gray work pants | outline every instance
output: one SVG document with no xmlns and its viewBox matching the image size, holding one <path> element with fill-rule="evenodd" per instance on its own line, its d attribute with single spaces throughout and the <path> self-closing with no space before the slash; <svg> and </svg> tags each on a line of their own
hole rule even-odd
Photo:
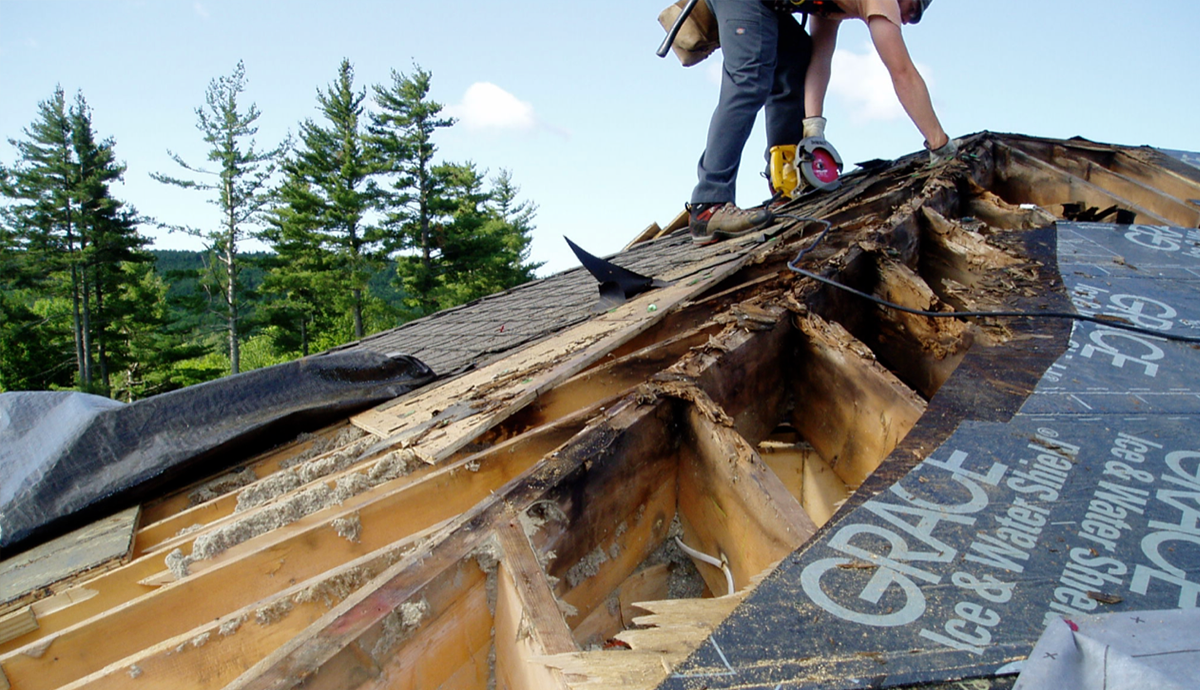
<svg viewBox="0 0 1200 690">
<path fill-rule="evenodd" d="M 710 124 L 706 147 L 698 166 L 699 181 L 692 194 L 691 203 L 722 203 L 736 201 L 736 180 L 742 152 L 749 137 L 759 110 L 765 108 L 768 147 L 797 143 L 802 139 L 804 112 L 804 81 L 811 54 L 811 40 L 794 16 L 771 11 L 758 0 L 706 0 L 718 22 L 723 62 L 723 73 L 719 101 Z"/>
</svg>

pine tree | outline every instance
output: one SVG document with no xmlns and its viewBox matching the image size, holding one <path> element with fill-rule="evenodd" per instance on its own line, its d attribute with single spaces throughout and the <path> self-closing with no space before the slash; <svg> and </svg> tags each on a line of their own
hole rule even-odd
<svg viewBox="0 0 1200 690">
<path fill-rule="evenodd" d="M 84 347 L 89 362 L 94 359 L 95 368 L 90 377 L 103 393 L 110 390 L 111 356 L 123 357 L 112 329 L 113 322 L 122 311 L 150 307 L 144 303 L 121 305 L 119 297 L 127 281 L 132 279 L 127 264 L 149 264 L 153 258 L 143 250 L 148 241 L 137 230 L 139 220 L 136 210 L 111 196 L 110 185 L 121 180 L 126 167 L 116 162 L 113 141 L 107 140 L 97 143 L 93 129 L 90 109 L 80 93 L 70 114 L 73 146 L 78 169 L 74 195 L 79 206 L 80 266 L 83 287 L 81 295 Z"/>
<path fill-rule="evenodd" d="M 13 201 L 6 210 L 7 253 L 15 265 L 40 268 L 41 278 L 25 276 L 29 290 L 20 309 L 13 305 L 13 294 L 7 294 L 8 312 L 29 321 L 41 313 L 46 321 L 41 327 L 46 343 L 57 339 L 48 332 L 59 326 L 53 318 L 63 310 L 53 302 L 57 298 L 68 301 L 75 356 L 75 384 L 83 391 L 107 392 L 109 341 L 105 334 L 106 298 L 121 287 L 120 263 L 149 260 L 139 250 L 147 241 L 137 233 L 137 213 L 112 196 L 110 186 L 121 178 L 126 168 L 116 162 L 112 139 L 98 141 L 92 126 L 91 111 L 81 93 L 69 109 L 60 86 L 52 98 L 39 104 L 39 117 L 25 132 L 25 140 L 9 140 L 19 153 L 19 164 L 6 174 L 2 193 Z M 13 342 L 8 350 L 18 360 L 37 347 Z M 43 362 L 44 373 L 62 371 L 61 363 Z M 56 386 L 56 376 L 25 377 L 27 384 L 40 378 Z M 55 350 L 42 348 L 43 355 Z"/>
<path fill-rule="evenodd" d="M 36 312 L 33 307 L 37 294 L 46 289 L 45 273 L 39 270 L 28 250 L 28 242 L 18 230 L 20 217 L 15 207 L 7 205 L 0 207 L 0 391 L 49 389 L 54 386 L 68 387 L 72 384 L 73 356 L 70 339 L 55 333 L 56 325 L 51 319 Z M 8 172 L 0 167 L 0 196 L 16 198 Z"/>
<path fill-rule="evenodd" d="M 180 156 L 168 151 L 172 160 L 190 173 L 201 176 L 201 180 L 179 178 L 157 173 L 151 175 L 159 182 L 215 195 L 213 202 L 221 213 L 216 229 L 202 230 L 186 226 L 169 226 L 202 238 L 219 259 L 213 266 L 212 278 L 220 285 L 225 315 L 231 374 L 240 372 L 239 346 L 243 318 L 239 276 L 242 267 L 239 255 L 240 243 L 259 234 L 262 223 L 261 215 L 270 200 L 269 182 L 287 146 L 287 142 L 267 151 L 258 151 L 254 137 L 258 130 L 256 123 L 261 114 L 254 103 L 244 109 L 238 102 L 246 87 L 245 67 L 240 60 L 232 75 L 211 80 L 206 92 L 206 105 L 195 110 L 198 119 L 197 128 L 210 148 L 206 159 L 215 165 L 215 170 L 192 166 Z"/>
<path fill-rule="evenodd" d="M 120 285 L 120 292 L 111 297 L 106 317 L 106 337 L 119 346 L 113 348 L 122 355 L 113 358 L 111 396 L 127 402 L 176 389 L 214 377 L 218 373 L 211 371 L 197 372 L 181 367 L 180 362 L 202 356 L 206 348 L 191 337 L 191 333 L 170 320 L 165 283 L 149 263 L 127 262 L 119 266 L 125 278 Z"/>
<path fill-rule="evenodd" d="M 529 262 L 537 205 L 529 201 L 516 201 L 521 189 L 513 180 L 511 171 L 502 168 L 492 181 L 489 206 L 500 226 L 497 230 L 504 238 L 503 242 L 505 254 L 503 260 L 508 270 L 503 280 L 505 288 L 515 286 L 534 279 L 543 262 Z"/>
<path fill-rule="evenodd" d="M 364 307 L 368 298 L 368 282 L 381 261 L 381 231 L 366 222 L 366 215 L 378 204 L 381 194 L 373 178 L 383 170 L 377 149 L 367 141 L 363 118 L 365 90 L 355 90 L 353 68 L 348 60 L 342 59 L 336 81 L 317 94 L 318 106 L 325 120 L 320 124 L 308 119 L 300 125 L 299 144 L 283 166 L 287 177 L 278 194 L 280 204 L 273 216 L 270 237 L 280 260 L 265 286 L 282 297 L 273 305 L 276 317 L 299 326 L 301 351 L 307 355 L 310 339 L 309 326 L 315 324 L 324 305 L 334 304 L 352 318 L 354 339 L 365 337 Z"/>
<path fill-rule="evenodd" d="M 453 126 L 455 119 L 441 117 L 442 105 L 429 98 L 431 74 L 417 66 L 411 76 L 392 71 L 392 85 L 387 88 L 377 84 L 374 88 L 375 100 L 381 111 L 372 114 L 371 135 L 392 177 L 392 185 L 388 193 L 385 226 L 389 233 L 389 250 L 402 252 L 399 266 L 409 268 L 400 278 L 404 288 L 410 293 L 415 315 L 429 314 L 439 308 L 434 294 L 438 284 L 435 262 L 436 247 L 433 231 L 439 207 L 445 206 L 443 185 L 445 180 L 435 172 L 433 160 L 437 149 L 432 140 L 437 129 Z"/>
</svg>

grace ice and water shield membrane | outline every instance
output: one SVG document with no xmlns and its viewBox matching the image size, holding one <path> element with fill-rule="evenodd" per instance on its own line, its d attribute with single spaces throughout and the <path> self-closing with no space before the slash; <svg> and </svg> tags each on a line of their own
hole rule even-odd
<svg viewBox="0 0 1200 690">
<path fill-rule="evenodd" d="M 1194 345 L 1089 322 L 1074 322 L 1068 347 L 1009 423 L 963 422 L 940 448 L 893 486 L 870 499 L 784 563 L 662 687 L 671 689 L 884 687 L 1018 672 L 1049 622 L 1092 614 L 1195 608 L 1200 600 L 1200 350 Z M 1057 229 L 1059 269 L 1075 309 L 1082 314 L 1106 316 L 1161 333 L 1200 336 L 1200 230 L 1132 225 L 1059 223 Z"/>
</svg>

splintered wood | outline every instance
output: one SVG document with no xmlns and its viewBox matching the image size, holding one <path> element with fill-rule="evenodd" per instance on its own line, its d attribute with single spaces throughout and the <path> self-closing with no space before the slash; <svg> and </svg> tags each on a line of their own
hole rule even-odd
<svg viewBox="0 0 1200 690">
<path fill-rule="evenodd" d="M 661 288 L 470 372 L 419 390 L 257 457 L 146 506 L 140 528 L 137 508 L 0 566 L 0 685 L 32 690 L 146 687 L 259 690 L 295 687 L 434 690 L 569 690 L 654 688 L 688 657 L 773 568 L 864 492 L 906 470 L 941 428 L 927 422 L 894 453 L 928 408 L 935 414 L 963 380 L 956 375 L 1004 337 L 1004 324 L 908 313 L 894 306 L 941 313 L 1037 296 L 1036 268 L 1024 241 L 1038 240 L 1060 202 L 1117 203 L 1145 220 L 1196 226 L 1200 212 L 1182 200 L 1200 198 L 1200 181 L 1157 165 L 1149 151 L 981 134 L 965 147 L 972 155 L 933 173 L 904 167 L 848 177 L 841 190 L 812 199 L 795 215 L 820 215 L 839 224 L 807 257 L 812 269 L 894 304 L 876 305 L 786 270 L 801 248 L 812 246 L 814 224 L 788 221 L 763 236 L 718 245 Z M 640 244 L 686 226 L 686 212 L 661 229 L 654 224 L 634 241 Z"/>
</svg>

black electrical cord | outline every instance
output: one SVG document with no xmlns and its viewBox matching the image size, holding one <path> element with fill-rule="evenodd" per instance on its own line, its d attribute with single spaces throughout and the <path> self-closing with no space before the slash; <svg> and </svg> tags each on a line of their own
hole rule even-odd
<svg viewBox="0 0 1200 690">
<path fill-rule="evenodd" d="M 1125 330 L 1166 340 L 1189 343 L 1200 343 L 1200 337 L 1177 335 L 1140 327 L 1111 318 L 1098 317 L 1066 312 L 1035 312 L 1013 311 L 975 312 L 968 311 L 934 312 L 915 309 L 896 304 L 801 268 L 797 265 L 806 254 L 819 246 L 832 227 L 831 223 L 821 219 L 785 214 L 775 214 L 777 218 L 783 218 L 806 223 L 816 223 L 824 225 L 824 229 L 812 244 L 800 251 L 796 258 L 786 265 L 791 271 L 885 307 L 914 315 L 936 318 L 994 318 L 1063 319 L 1094 323 L 1121 330 Z"/>
</svg>

